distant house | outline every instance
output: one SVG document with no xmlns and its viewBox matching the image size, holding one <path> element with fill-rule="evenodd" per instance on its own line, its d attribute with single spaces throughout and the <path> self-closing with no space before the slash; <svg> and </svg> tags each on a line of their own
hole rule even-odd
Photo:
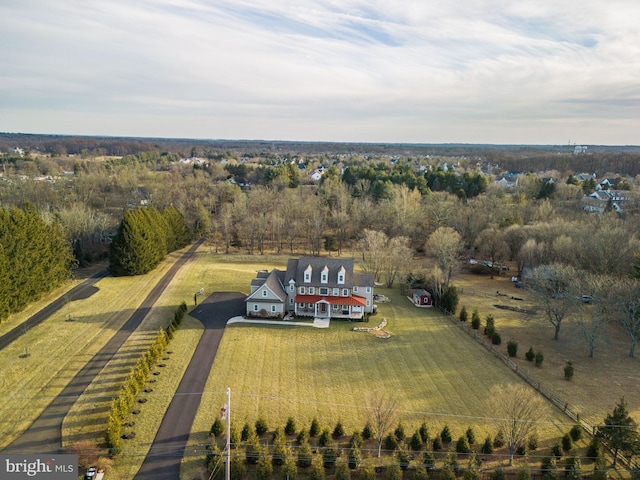
<svg viewBox="0 0 640 480">
<path fill-rule="evenodd" d="M 496 185 L 506 189 L 512 189 L 516 187 L 518 182 L 518 178 L 517 174 L 507 173 L 507 174 L 497 177 L 494 183 Z"/>
<path fill-rule="evenodd" d="M 417 306 L 426 307 L 432 307 L 433 303 L 431 294 L 427 291 L 422 289 L 418 289 L 413 292 L 412 299 L 413 303 Z"/>
<path fill-rule="evenodd" d="M 251 291 L 246 300 L 246 308 L 247 316 L 281 318 L 287 315 L 305 316 L 317 318 L 335 318 L 360 320 L 368 313 L 373 312 L 374 279 L 372 275 L 354 273 L 354 259 L 336 259 L 317 257 L 303 257 L 289 260 L 286 271 L 275 269 L 270 272 L 260 270 L 251 284 Z"/>
<path fill-rule="evenodd" d="M 588 147 L 586 146 L 582 146 L 576 145 L 574 148 L 574 155 L 583 154 L 587 152 Z"/>
<path fill-rule="evenodd" d="M 315 170 L 315 171 L 311 173 L 310 178 L 313 182 L 319 182 L 321 179 L 323 175 L 323 172 L 318 170 Z"/>
</svg>

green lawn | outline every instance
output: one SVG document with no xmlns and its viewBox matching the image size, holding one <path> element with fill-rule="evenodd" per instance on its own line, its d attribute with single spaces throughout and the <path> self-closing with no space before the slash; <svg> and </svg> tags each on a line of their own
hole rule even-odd
<svg viewBox="0 0 640 480">
<path fill-rule="evenodd" d="M 387 295 L 392 302 L 379 305 L 379 314 L 371 318 L 370 326 L 375 326 L 384 317 L 389 322 L 386 328 L 392 335 L 388 341 L 363 332 L 353 332 L 352 328 L 361 324 L 333 320 L 328 330 L 303 327 L 258 326 L 237 324 L 227 327 L 207 385 L 190 440 L 192 446 L 207 444 L 209 440 L 204 424 L 210 425 L 225 402 L 226 387 L 232 388 L 232 417 L 240 427 L 246 421 L 252 423 L 262 415 L 271 427 L 282 426 L 291 415 L 301 427 L 309 425 L 314 416 L 322 425 L 332 428 L 340 419 L 349 433 L 364 426 L 367 415 L 366 404 L 372 391 L 385 391 L 397 396 L 405 430 L 412 433 L 424 419 L 434 433 L 449 423 L 455 438 L 463 434 L 468 426 L 473 426 L 479 439 L 488 433 L 485 404 L 488 391 L 495 385 L 521 380 L 436 310 L 416 308 L 395 289 L 377 288 L 377 292 Z M 217 264 L 218 257 L 210 256 L 216 272 L 226 277 L 230 274 L 245 293 L 256 268 L 248 269 L 244 263 L 235 264 L 228 258 Z M 540 437 L 556 436 L 570 427 L 560 424 L 569 420 L 553 411 L 549 417 L 540 421 Z M 192 478 L 202 459 L 185 458 L 182 478 Z"/>
</svg>

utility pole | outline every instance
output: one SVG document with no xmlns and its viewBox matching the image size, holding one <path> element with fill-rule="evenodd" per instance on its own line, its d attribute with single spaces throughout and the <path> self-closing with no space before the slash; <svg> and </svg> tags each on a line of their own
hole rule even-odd
<svg viewBox="0 0 640 480">
<path fill-rule="evenodd" d="M 227 388 L 227 394 L 226 417 L 226 454 L 225 477 L 226 480 L 230 480 L 230 438 L 231 416 L 231 406 L 230 397 L 231 393 L 230 388 Z"/>
</svg>

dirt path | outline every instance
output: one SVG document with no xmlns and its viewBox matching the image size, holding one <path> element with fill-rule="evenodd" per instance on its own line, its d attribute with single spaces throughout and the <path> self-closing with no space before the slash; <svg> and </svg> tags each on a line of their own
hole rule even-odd
<svg viewBox="0 0 640 480">
<path fill-rule="evenodd" d="M 178 271 L 191 257 L 200 245 L 200 240 L 186 251 L 178 261 L 169 269 L 123 326 L 109 341 L 78 373 L 23 434 L 3 450 L 3 454 L 58 453 L 62 451 L 62 422 L 77 399 L 90 384 L 106 364 L 115 356 L 122 345 L 138 327 Z"/>
<path fill-rule="evenodd" d="M 205 329 L 176 393 L 167 410 L 151 447 L 135 479 L 140 480 L 179 480 L 181 462 L 195 416 L 227 321 L 231 318 L 244 313 L 246 295 L 234 292 L 221 292 L 212 294 L 189 314 L 204 323 Z"/>
</svg>

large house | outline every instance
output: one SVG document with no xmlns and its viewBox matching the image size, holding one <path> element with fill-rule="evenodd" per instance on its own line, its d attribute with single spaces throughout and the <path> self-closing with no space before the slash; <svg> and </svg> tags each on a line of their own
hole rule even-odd
<svg viewBox="0 0 640 480">
<path fill-rule="evenodd" d="M 246 300 L 247 317 L 271 317 L 282 318 L 288 314 L 318 318 L 335 318 L 359 320 L 374 310 L 373 300 L 374 280 L 373 275 L 354 273 L 354 259 L 339 259 L 316 257 L 303 257 L 289 260 L 286 271 L 275 269 L 271 271 L 259 271 L 256 278 L 251 283 L 251 291 Z"/>
</svg>

